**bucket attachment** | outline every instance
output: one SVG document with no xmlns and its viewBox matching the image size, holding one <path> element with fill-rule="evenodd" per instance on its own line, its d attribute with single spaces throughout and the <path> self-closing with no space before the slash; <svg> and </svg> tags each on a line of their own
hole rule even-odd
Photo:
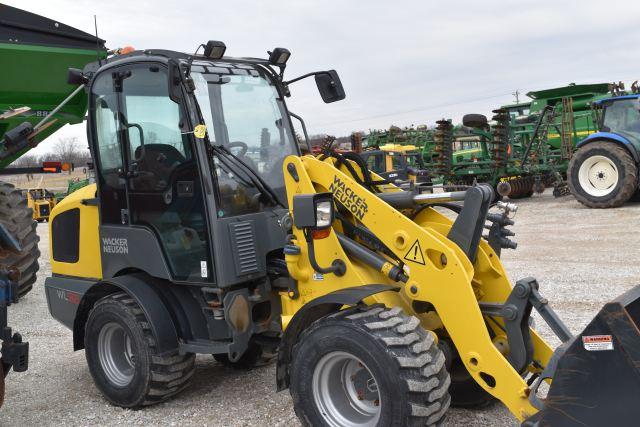
<svg viewBox="0 0 640 427">
<path fill-rule="evenodd" d="M 606 304 L 580 335 L 567 342 L 557 349 L 547 368 L 533 386 L 530 398 L 533 404 L 542 409 L 523 423 L 524 426 L 625 426 L 638 425 L 640 417 L 640 287 L 639 285 L 612 301 Z M 539 400 L 534 393 L 544 378 L 551 378 L 552 380 L 546 399 Z"/>
</svg>

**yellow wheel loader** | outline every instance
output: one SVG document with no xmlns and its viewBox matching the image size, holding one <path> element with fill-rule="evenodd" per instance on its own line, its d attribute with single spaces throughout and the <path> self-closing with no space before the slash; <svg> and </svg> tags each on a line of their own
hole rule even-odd
<svg viewBox="0 0 640 427">
<path fill-rule="evenodd" d="M 288 81 L 283 77 L 290 51 L 276 47 L 266 59 L 225 57 L 223 42 L 209 41 L 200 56 L 160 50 L 137 51 L 69 72 L 69 82 L 85 86 L 89 96 L 88 132 L 97 182 L 71 194 L 53 209 L 50 222 L 52 274 L 45 283 L 50 314 L 73 331 L 73 349 L 85 351 L 89 371 L 106 400 L 123 407 L 139 407 L 162 401 L 186 388 L 195 371 L 195 354 L 210 354 L 231 366 L 248 367 L 264 363 L 277 355 L 277 388 L 290 390 L 296 414 L 304 425 L 355 426 L 432 425 L 441 423 L 450 405 L 477 406 L 498 398 L 518 420 L 529 425 L 632 425 L 637 421 L 640 390 L 637 367 L 640 356 L 638 287 L 608 305 L 579 336 L 573 336 L 548 305 L 533 277 L 511 284 L 499 258 L 501 249 L 515 247 L 508 229 L 515 206 L 503 203 L 492 208 L 493 190 L 481 184 L 460 192 L 428 193 L 418 184 L 404 191 L 338 152 L 301 156 L 293 128 L 293 119 L 303 122 L 284 104 L 294 82 L 313 76 L 323 100 L 328 103 L 346 97 L 336 71 L 314 72 Z M 531 309 L 536 309 L 564 344 L 554 351 L 530 326 Z M 438 210 L 450 210 L 453 220 Z"/>
<path fill-rule="evenodd" d="M 27 206 L 33 210 L 33 219 L 38 222 L 42 222 L 48 220 L 50 213 L 56 202 L 55 194 L 43 188 L 34 188 L 23 191 L 27 199 Z"/>
</svg>

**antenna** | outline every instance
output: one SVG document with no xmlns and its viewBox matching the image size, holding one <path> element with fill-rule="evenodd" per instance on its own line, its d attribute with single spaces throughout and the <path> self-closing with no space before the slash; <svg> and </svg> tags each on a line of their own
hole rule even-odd
<svg viewBox="0 0 640 427">
<path fill-rule="evenodd" d="M 101 66 L 100 49 L 98 34 L 97 19 L 97 17 L 94 13 L 94 23 L 96 42 L 96 51 L 97 59 L 99 66 Z"/>
</svg>

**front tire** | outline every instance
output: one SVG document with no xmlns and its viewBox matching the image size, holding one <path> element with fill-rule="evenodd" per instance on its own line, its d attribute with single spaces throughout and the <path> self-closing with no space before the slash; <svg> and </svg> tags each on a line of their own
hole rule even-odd
<svg viewBox="0 0 640 427">
<path fill-rule="evenodd" d="M 130 408 L 158 403 L 182 391 L 188 384 L 195 371 L 195 354 L 177 354 L 158 356 L 156 349 L 156 338 L 153 334 L 150 323 L 142 310 L 135 300 L 125 293 L 120 292 L 105 297 L 98 301 L 89 314 L 85 329 L 85 353 L 89 369 L 96 385 L 106 399 L 118 406 Z"/>
<path fill-rule="evenodd" d="M 570 161 L 568 171 L 568 182 L 571 192 L 579 202 L 588 207 L 595 208 L 608 208 L 619 207 L 628 201 L 638 188 L 638 169 L 629 152 L 624 148 L 610 142 L 598 141 L 589 144 L 577 150 Z"/>
<path fill-rule="evenodd" d="M 380 306 L 348 309 L 318 320 L 303 333 L 293 350 L 293 361 L 290 368 L 291 380 L 290 388 L 296 414 L 303 424 L 309 426 L 327 425 L 331 426 L 418 425 L 435 425 L 442 422 L 450 403 L 448 391 L 450 379 L 445 366 L 445 357 L 435 342 L 434 335 L 421 328 L 417 318 L 406 316 L 399 307 L 390 309 Z"/>
</svg>

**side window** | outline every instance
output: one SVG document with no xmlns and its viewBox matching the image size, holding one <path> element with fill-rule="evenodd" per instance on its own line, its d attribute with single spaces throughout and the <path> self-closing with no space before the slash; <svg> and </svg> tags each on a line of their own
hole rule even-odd
<svg viewBox="0 0 640 427">
<path fill-rule="evenodd" d="M 162 192 L 168 189 L 169 182 L 167 178 L 176 168 L 192 159 L 189 146 L 190 138 L 181 131 L 182 116 L 180 106 L 169 98 L 166 81 L 166 74 L 156 66 L 136 68 L 130 77 L 125 80 L 123 85 L 125 126 L 129 143 L 129 165 L 133 178 L 130 182 L 131 187 L 137 191 Z"/>
<path fill-rule="evenodd" d="M 95 82 L 92 87 L 91 102 L 95 113 L 94 132 L 97 145 L 94 149 L 97 153 L 97 178 L 99 183 L 101 202 L 100 206 L 102 223 L 109 224 L 121 224 L 121 209 L 126 208 L 125 191 L 125 182 L 120 172 L 123 166 L 123 161 L 120 142 L 118 137 L 117 112 L 118 107 L 116 94 L 114 90 L 113 81 L 110 74 L 102 74 Z"/>
<path fill-rule="evenodd" d="M 385 172 L 385 170 L 383 162 L 383 155 L 380 153 L 376 154 L 374 154 L 370 155 L 367 159 L 367 163 L 368 169 L 372 170 L 373 172 L 380 173 Z"/>
</svg>

